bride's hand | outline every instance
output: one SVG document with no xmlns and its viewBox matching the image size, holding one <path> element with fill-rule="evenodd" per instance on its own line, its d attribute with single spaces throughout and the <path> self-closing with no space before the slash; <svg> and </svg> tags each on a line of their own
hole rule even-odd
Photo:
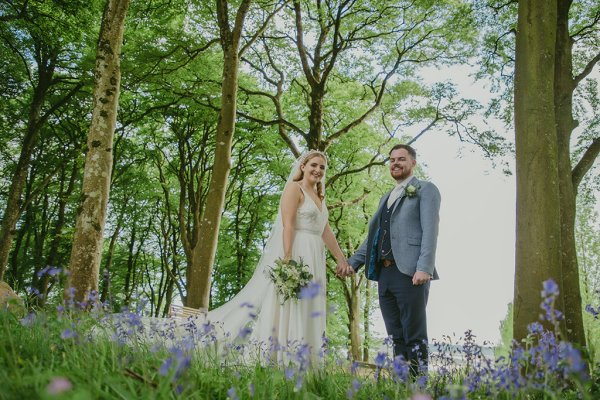
<svg viewBox="0 0 600 400">
<path fill-rule="evenodd" d="M 287 264 L 291 260 L 291 256 L 289 255 L 284 255 L 284 257 L 282 259 L 283 262 Z"/>
</svg>

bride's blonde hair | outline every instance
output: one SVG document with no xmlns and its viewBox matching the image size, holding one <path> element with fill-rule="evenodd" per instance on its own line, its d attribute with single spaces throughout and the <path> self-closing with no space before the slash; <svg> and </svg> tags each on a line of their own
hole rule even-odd
<svg viewBox="0 0 600 400">
<path fill-rule="evenodd" d="M 303 180 L 304 174 L 300 166 L 305 166 L 308 162 L 310 160 L 316 157 L 320 157 L 324 159 L 326 166 L 328 161 L 326 156 L 323 152 L 316 150 L 311 150 L 304 155 L 303 155 L 299 166 L 295 176 L 294 175 L 293 181 L 297 182 Z M 317 186 L 317 194 L 322 201 L 324 198 L 323 182 L 318 182 Z"/>
</svg>

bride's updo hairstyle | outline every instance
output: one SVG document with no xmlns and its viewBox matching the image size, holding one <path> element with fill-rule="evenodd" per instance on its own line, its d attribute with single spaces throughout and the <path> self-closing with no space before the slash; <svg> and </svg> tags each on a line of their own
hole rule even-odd
<svg viewBox="0 0 600 400">
<path fill-rule="evenodd" d="M 328 161 L 326 156 L 323 152 L 316 150 L 310 150 L 304 155 L 301 161 L 295 176 L 294 175 L 293 181 L 297 182 L 303 179 L 304 174 L 300 166 L 305 166 L 311 159 L 316 157 L 320 157 L 324 159 L 326 166 Z M 324 198 L 324 192 L 323 185 L 322 181 L 317 183 L 317 194 L 322 201 Z"/>
</svg>

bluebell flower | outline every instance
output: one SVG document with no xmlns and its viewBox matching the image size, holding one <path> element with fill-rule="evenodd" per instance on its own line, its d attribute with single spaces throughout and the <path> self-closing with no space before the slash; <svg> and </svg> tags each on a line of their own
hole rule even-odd
<svg viewBox="0 0 600 400">
<path fill-rule="evenodd" d="M 20 320 L 21 325 L 27 327 L 31 327 L 35 324 L 36 318 L 36 314 L 34 313 L 29 313 L 29 314 L 21 319 Z"/>
<path fill-rule="evenodd" d="M 396 377 L 401 381 L 406 382 L 409 376 L 409 366 L 405 359 L 401 356 L 398 356 L 393 359 L 392 363 L 392 367 L 395 378 Z M 383 354 L 382 352 L 378 354 Z M 376 363 L 377 365 L 377 360 Z"/>
<path fill-rule="evenodd" d="M 351 366 L 351 374 L 354 375 L 355 375 L 356 371 L 360 364 L 356 361 L 354 361 Z"/>
<path fill-rule="evenodd" d="M 388 347 L 393 346 L 393 337 L 391 336 L 386 336 L 388 337 L 384 338 L 383 344 Z"/>
<path fill-rule="evenodd" d="M 230 387 L 232 388 L 228 389 L 227 394 L 228 398 L 233 400 L 237 400 L 239 399 L 236 393 L 236 391 L 235 387 Z"/>
<path fill-rule="evenodd" d="M 587 369 L 587 366 L 581 355 L 581 352 L 577 349 L 570 343 L 561 342 L 559 348 L 560 358 L 566 362 L 566 370 L 567 374 L 574 374 L 579 375 L 580 379 L 587 379 L 586 373 Z"/>
<path fill-rule="evenodd" d="M 63 330 L 60 337 L 62 338 L 60 339 L 71 339 L 77 337 L 77 333 L 74 331 L 70 329 L 67 329 Z"/>
<path fill-rule="evenodd" d="M 173 364 L 174 360 L 174 359 L 170 357 L 164 361 L 159 369 L 159 373 L 161 376 L 165 376 L 168 374 L 172 364 Z"/>
<path fill-rule="evenodd" d="M 359 391 L 361 386 L 360 382 L 356 379 L 353 379 L 351 388 L 348 389 L 346 393 L 347 393 L 347 398 L 350 399 L 354 398 L 354 395 Z"/>
<path fill-rule="evenodd" d="M 534 334 L 538 334 L 543 332 L 544 330 L 544 329 L 541 323 L 537 322 L 535 322 L 528 325 L 528 329 L 529 333 Z"/>
<path fill-rule="evenodd" d="M 255 387 L 253 383 L 251 382 L 249 382 L 248 385 L 248 390 L 250 397 L 254 397 L 255 391 Z"/>
<path fill-rule="evenodd" d="M 559 294 L 559 289 L 557 284 L 553 279 L 549 279 L 543 282 L 543 287 L 542 296 L 544 297 L 555 296 Z"/>
<path fill-rule="evenodd" d="M 295 373 L 294 369 L 287 367 L 284 370 L 284 375 L 286 378 L 286 379 L 290 380 L 294 377 Z"/>
<path fill-rule="evenodd" d="M 299 299 L 312 299 L 320 295 L 322 287 L 321 283 L 317 282 L 318 281 L 313 281 L 306 286 L 302 288 L 298 296 Z"/>
<path fill-rule="evenodd" d="M 585 308 L 585 311 L 589 313 L 596 319 L 598 319 L 600 314 L 600 307 L 599 307 L 595 309 L 591 304 L 587 304 Z"/>
<path fill-rule="evenodd" d="M 241 328 L 239 333 L 238 336 L 239 338 L 243 340 L 247 338 L 252 332 L 252 329 L 246 326 L 246 327 Z"/>
<path fill-rule="evenodd" d="M 380 368 L 382 368 L 385 363 L 386 357 L 386 353 L 382 352 L 378 352 L 378 353 L 374 361 L 376 366 Z"/>
</svg>

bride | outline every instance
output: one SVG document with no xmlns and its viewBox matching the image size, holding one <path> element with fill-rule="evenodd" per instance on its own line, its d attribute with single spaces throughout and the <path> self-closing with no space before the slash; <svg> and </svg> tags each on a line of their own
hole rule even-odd
<svg viewBox="0 0 600 400">
<path fill-rule="evenodd" d="M 217 340 L 221 348 L 224 343 L 237 343 L 241 341 L 259 346 L 262 350 L 259 355 L 259 360 L 284 364 L 300 350 L 311 364 L 318 363 L 325 333 L 326 319 L 326 262 L 324 246 L 328 248 L 340 265 L 347 266 L 347 261 L 328 223 L 328 213 L 324 197 L 324 183 L 327 161 L 325 154 L 311 149 L 295 161 L 283 191 L 277 216 L 263 253 L 252 277 L 244 288 L 228 302 L 208 313 L 206 320 L 218 327 Z M 269 275 L 270 269 L 278 259 L 287 262 L 291 260 L 301 261 L 309 266 L 313 279 L 301 299 L 290 299 L 283 301 Z"/>
</svg>

